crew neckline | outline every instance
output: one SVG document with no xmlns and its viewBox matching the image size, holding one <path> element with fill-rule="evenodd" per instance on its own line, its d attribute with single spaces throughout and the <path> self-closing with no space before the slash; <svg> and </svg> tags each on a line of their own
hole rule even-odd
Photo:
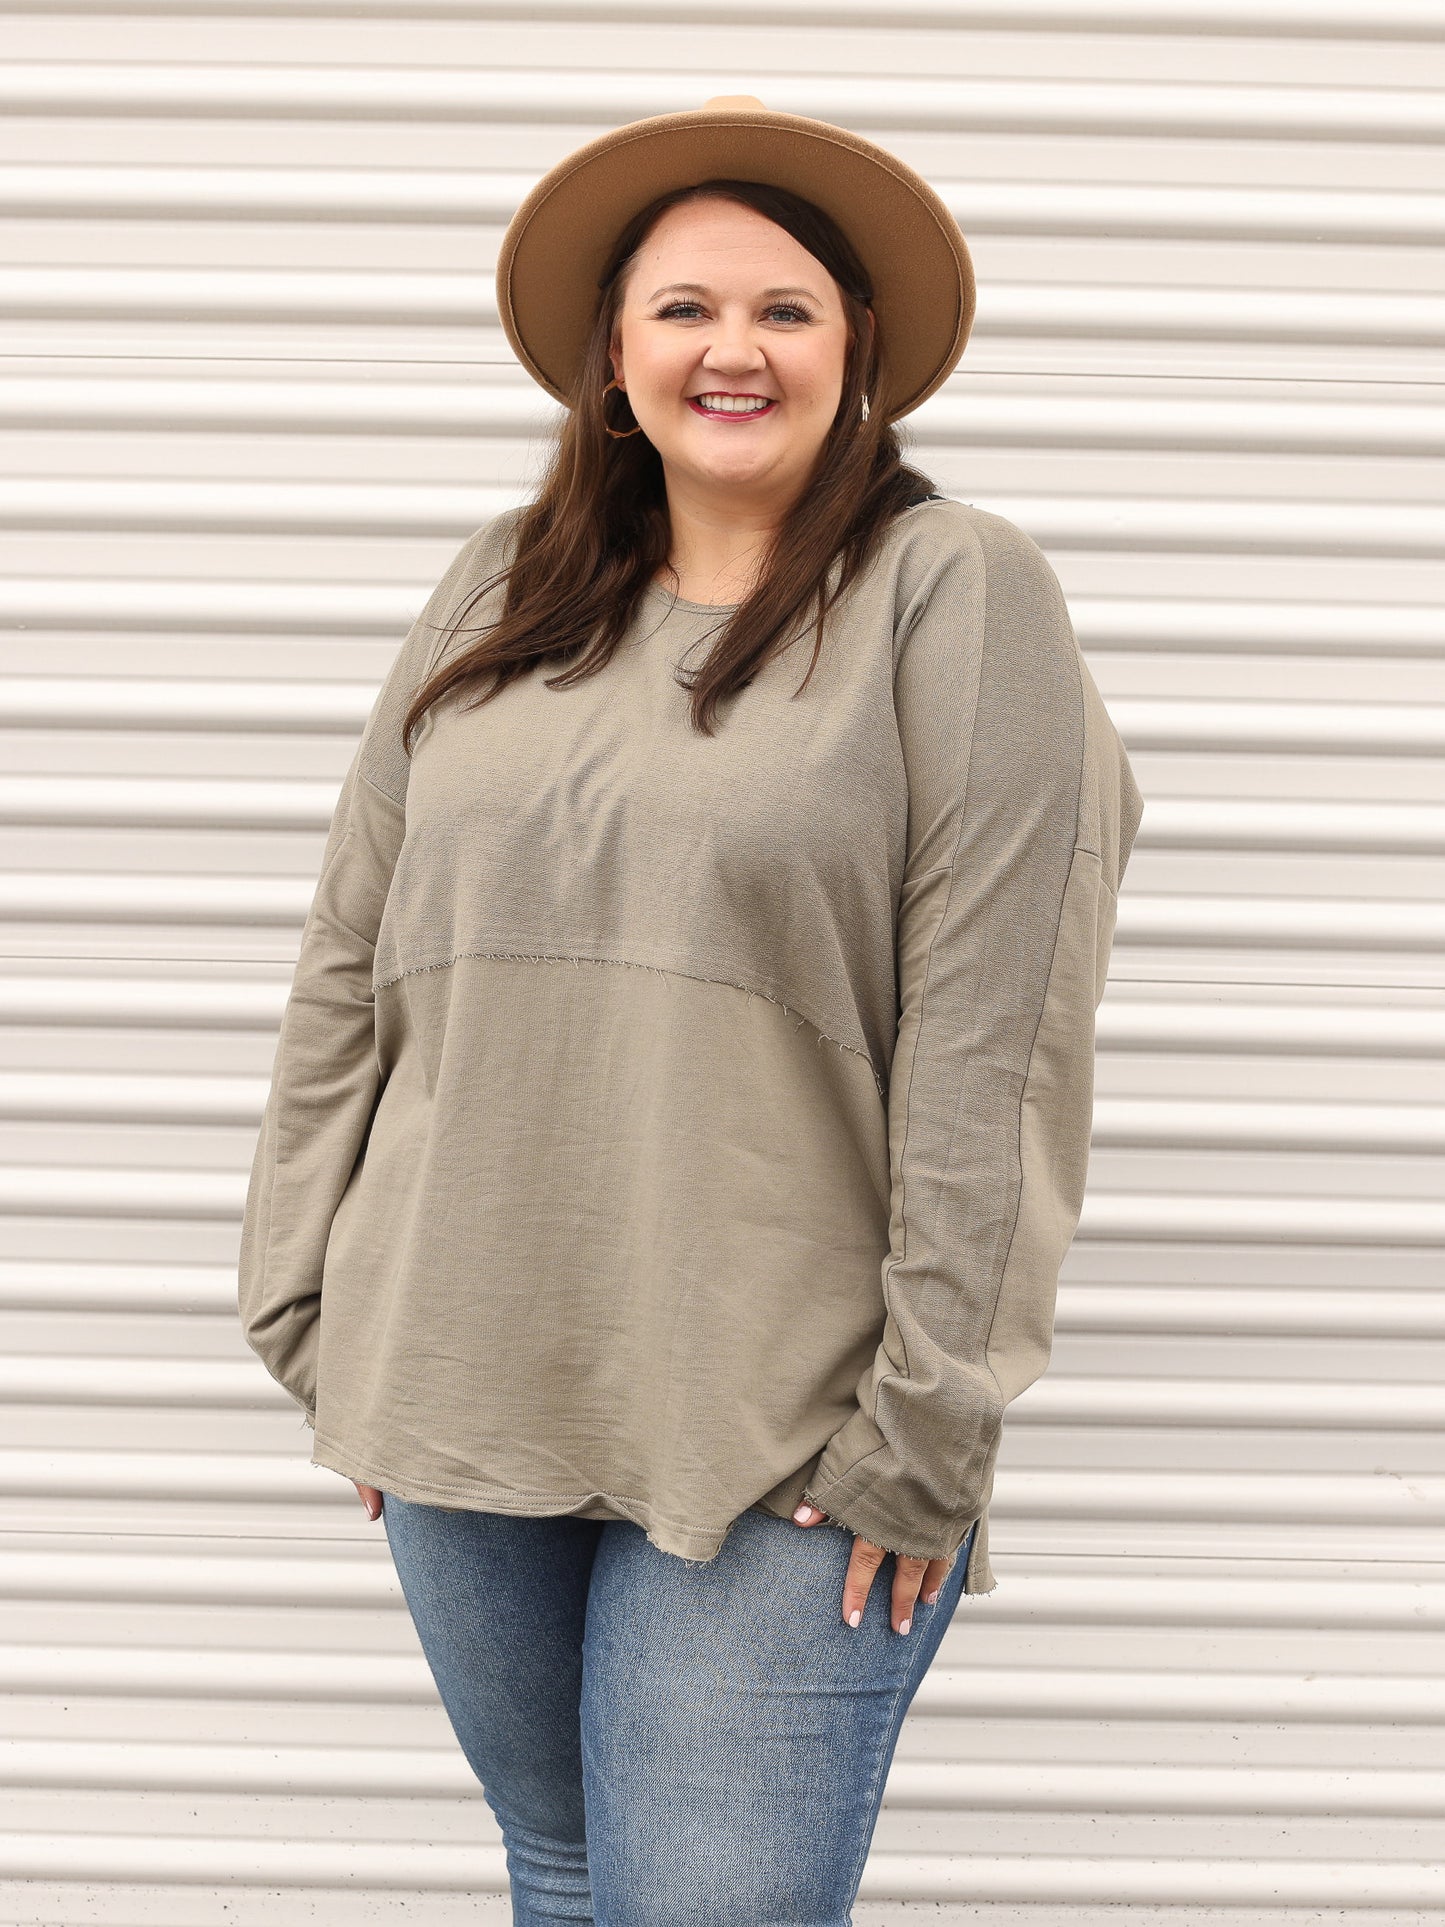
<svg viewBox="0 0 1445 1927">
<path fill-rule="evenodd" d="M 644 592 L 654 596 L 670 607 L 714 615 L 731 613 L 742 607 L 741 603 L 720 604 L 702 603 L 677 596 L 654 580 L 650 580 Z M 904 516 L 936 501 L 952 499 L 940 494 L 932 494 L 909 505 L 895 517 L 895 523 Z"/>
<path fill-rule="evenodd" d="M 653 595 L 672 607 L 712 614 L 731 612 L 743 605 L 739 603 L 725 604 L 701 603 L 677 596 L 655 581 L 650 581 L 646 586 L 646 593 Z"/>
</svg>

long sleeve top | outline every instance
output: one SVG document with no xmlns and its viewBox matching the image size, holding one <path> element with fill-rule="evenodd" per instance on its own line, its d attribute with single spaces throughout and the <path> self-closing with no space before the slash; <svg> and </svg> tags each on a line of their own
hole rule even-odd
<svg viewBox="0 0 1445 1927">
<path fill-rule="evenodd" d="M 992 1591 L 987 1515 L 1005 1408 L 1048 1364 L 1058 1273 L 1081 1212 L 1090 1145 L 1095 1036 L 1122 877 L 1143 809 L 1128 758 L 1078 646 L 1056 576 L 1035 542 L 1002 516 L 936 496 L 905 509 L 828 617 L 820 660 L 800 697 L 812 629 L 723 704 L 711 738 L 693 730 L 684 684 L 729 612 L 651 588 L 605 669 L 560 691 L 540 665 L 475 708 L 451 695 L 428 709 L 406 757 L 399 726 L 414 691 L 499 611 L 500 585 L 467 608 L 464 634 L 448 639 L 449 621 L 511 554 L 519 509 L 496 516 L 465 541 L 398 651 L 341 786 L 281 1028 L 240 1231 L 239 1306 L 244 1337 L 313 1427 L 313 1462 L 402 1497 L 450 1508 L 633 1521 L 664 1552 L 706 1563 L 748 1507 L 787 1517 L 805 1494 L 838 1525 L 896 1553 L 953 1560 L 975 1521 L 964 1591 Z"/>
</svg>

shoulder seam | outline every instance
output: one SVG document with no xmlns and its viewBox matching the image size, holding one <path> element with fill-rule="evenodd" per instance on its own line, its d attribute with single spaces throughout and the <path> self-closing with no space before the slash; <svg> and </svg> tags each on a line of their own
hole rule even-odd
<svg viewBox="0 0 1445 1927">
<path fill-rule="evenodd" d="M 357 773 L 360 781 L 394 807 L 405 810 L 405 800 L 394 795 L 359 768 Z"/>
</svg>

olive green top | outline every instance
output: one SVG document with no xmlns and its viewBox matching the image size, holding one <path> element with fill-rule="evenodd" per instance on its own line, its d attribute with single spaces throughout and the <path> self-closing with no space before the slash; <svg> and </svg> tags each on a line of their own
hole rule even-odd
<svg viewBox="0 0 1445 1927">
<path fill-rule="evenodd" d="M 749 1506 L 787 1517 L 805 1491 L 838 1525 L 894 1552 L 952 1559 L 977 1519 L 964 1590 L 992 1590 L 986 1517 L 1005 1408 L 1048 1364 L 1058 1270 L 1078 1223 L 1089 1157 L 1095 1037 L 1122 876 L 1143 808 L 1128 758 L 1077 645 L 1057 578 L 1036 543 L 1001 516 L 935 497 L 904 511 L 832 613 L 810 684 L 811 627 L 721 708 L 713 737 L 694 731 L 678 669 L 694 670 L 727 613 L 651 587 L 606 669 L 564 690 L 546 688 L 547 663 L 471 711 L 454 695 L 427 711 L 408 761 L 398 731 L 414 689 L 501 608 L 496 586 L 449 645 L 444 630 L 472 589 L 508 559 L 519 509 L 498 515 L 466 541 L 397 654 L 341 788 L 279 1038 L 244 1214 L 238 1298 L 245 1338 L 314 1427 L 313 1462 L 412 1501 L 514 1514 L 631 1520 L 664 1552 L 705 1563 Z"/>
</svg>

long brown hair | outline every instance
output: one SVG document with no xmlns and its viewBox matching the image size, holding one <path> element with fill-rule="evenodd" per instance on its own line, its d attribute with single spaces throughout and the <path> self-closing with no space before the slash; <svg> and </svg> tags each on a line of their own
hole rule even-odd
<svg viewBox="0 0 1445 1927">
<path fill-rule="evenodd" d="M 729 616 L 702 665 L 682 681 L 692 692 L 692 726 L 710 735 L 718 706 L 794 640 L 793 626 L 816 604 L 814 652 L 796 694 L 802 693 L 818 660 L 826 612 L 856 576 L 895 515 L 933 488 L 929 479 L 905 463 L 889 414 L 887 342 L 869 328 L 870 278 L 841 227 L 812 201 L 780 187 L 743 180 L 713 179 L 658 195 L 622 228 L 598 282 L 600 297 L 571 408 L 565 413 L 539 493 L 517 520 L 512 563 L 479 585 L 454 622 L 505 577 L 501 617 L 422 685 L 407 712 L 401 737 L 406 754 L 426 709 L 453 689 L 485 684 L 477 707 L 539 661 L 567 664 L 546 686 L 564 687 L 604 668 L 627 630 L 641 594 L 668 562 L 670 535 L 662 461 L 645 434 L 617 439 L 607 432 L 603 392 L 612 376 L 609 349 L 634 254 L 662 212 L 679 202 L 719 196 L 752 208 L 782 227 L 827 269 L 839 288 L 849 331 L 840 404 L 809 481 L 780 524 L 752 593 Z M 869 420 L 860 421 L 863 395 L 869 396 Z"/>
</svg>

